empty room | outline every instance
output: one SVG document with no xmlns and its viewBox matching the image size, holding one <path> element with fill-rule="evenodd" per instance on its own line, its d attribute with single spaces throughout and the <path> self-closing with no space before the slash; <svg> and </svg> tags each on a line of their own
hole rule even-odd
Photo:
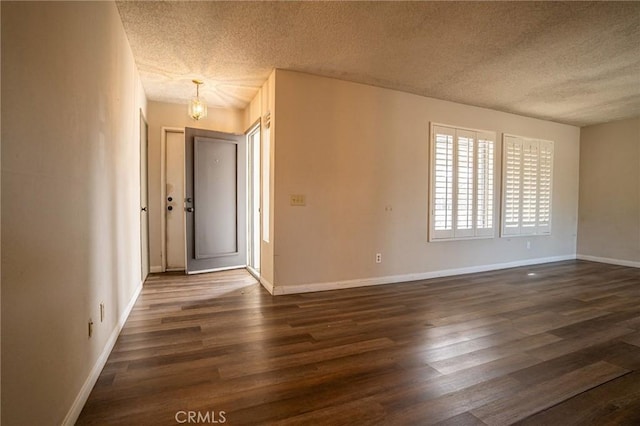
<svg viewBox="0 0 640 426">
<path fill-rule="evenodd" d="M 192 2 L 126 1 L 30 2 L 1 1 L 1 321 L 0 420 L 3 425 L 168 425 L 172 424 L 393 425 L 635 425 L 640 424 L 640 2 L 630 2 L 202 1 Z"/>
</svg>

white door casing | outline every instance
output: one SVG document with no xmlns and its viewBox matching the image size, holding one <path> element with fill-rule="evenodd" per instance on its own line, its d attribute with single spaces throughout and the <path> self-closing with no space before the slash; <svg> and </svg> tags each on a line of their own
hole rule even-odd
<svg viewBox="0 0 640 426">
<path fill-rule="evenodd" d="M 140 228 L 141 250 L 141 281 L 144 282 L 150 270 L 149 259 L 149 214 L 148 191 L 148 125 L 141 109 L 140 114 Z"/>
</svg>

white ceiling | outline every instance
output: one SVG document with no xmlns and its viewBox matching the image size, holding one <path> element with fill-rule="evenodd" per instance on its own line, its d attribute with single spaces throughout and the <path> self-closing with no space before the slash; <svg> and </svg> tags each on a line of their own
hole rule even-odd
<svg viewBox="0 0 640 426">
<path fill-rule="evenodd" d="M 640 2 L 600 3 L 566 2 L 183 2 L 117 2 L 148 99 L 185 104 L 194 93 L 193 77 L 206 82 L 201 91 L 210 105 L 243 108 L 252 99 L 273 68 L 296 70 L 404 91 L 421 95 L 580 126 L 611 121 L 640 115 Z"/>
</svg>

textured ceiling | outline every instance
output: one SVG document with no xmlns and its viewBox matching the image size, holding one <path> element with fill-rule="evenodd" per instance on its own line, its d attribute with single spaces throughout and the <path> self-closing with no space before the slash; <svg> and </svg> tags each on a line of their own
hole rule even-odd
<svg viewBox="0 0 640 426">
<path fill-rule="evenodd" d="M 148 99 L 182 104 L 194 95 L 193 77 L 203 79 L 205 83 L 201 90 L 210 105 L 244 108 L 254 96 L 273 68 L 296 70 L 404 91 L 441 99 L 582 126 L 640 115 L 640 2 L 602 3 L 569 2 L 163 2 L 117 2 L 119 11 L 137 63 Z"/>
</svg>

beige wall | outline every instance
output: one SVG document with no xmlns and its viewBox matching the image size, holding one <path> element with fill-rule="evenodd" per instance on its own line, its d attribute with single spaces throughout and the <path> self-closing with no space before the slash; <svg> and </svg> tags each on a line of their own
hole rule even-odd
<svg viewBox="0 0 640 426">
<path fill-rule="evenodd" d="M 631 262 L 640 267 L 640 117 L 637 118 L 581 128 L 580 178 L 579 209 L 580 214 L 578 240 L 578 255 L 589 256 L 625 262 Z"/>
<path fill-rule="evenodd" d="M 289 71 L 277 70 L 276 75 L 277 148 L 275 152 L 275 285 L 281 287 L 381 277 L 395 277 L 450 269 L 561 257 L 575 256 L 578 200 L 579 128 L 500 112 L 432 99 L 395 91 Z M 427 243 L 427 218 L 429 125 L 430 121 L 466 127 L 493 130 L 498 133 L 500 153 L 502 132 L 555 141 L 555 163 L 553 197 L 553 227 L 551 236 L 505 239 L 497 237 L 485 240 Z M 289 194 L 306 194 L 306 207 L 290 207 Z M 382 253 L 383 264 L 374 264 L 376 252 Z M 531 249 L 526 248 L 526 240 L 531 241 Z"/>
<path fill-rule="evenodd" d="M 118 320 L 141 285 L 140 251 L 139 112 L 146 102 L 130 49 L 115 4 L 110 2 L 33 3 L 2 3 L 2 252 L 2 423 L 9 425 L 57 425 L 62 423 L 118 324 Z M 106 304 L 106 318 L 101 324 L 99 316 L 99 302 Z M 94 336 L 88 339 L 88 318 L 94 319 Z"/>
<path fill-rule="evenodd" d="M 164 212 L 164 205 L 161 196 L 161 141 L 162 127 L 183 128 L 188 127 L 240 134 L 245 132 L 245 114 L 243 110 L 235 109 L 209 108 L 207 118 L 197 121 L 191 119 L 187 114 L 187 104 L 174 104 L 151 101 L 148 104 L 149 146 L 148 154 L 149 194 L 149 230 L 150 252 L 150 264 L 153 271 L 159 272 L 162 264 L 161 253 L 162 238 L 161 227 L 161 216 Z"/>
</svg>

